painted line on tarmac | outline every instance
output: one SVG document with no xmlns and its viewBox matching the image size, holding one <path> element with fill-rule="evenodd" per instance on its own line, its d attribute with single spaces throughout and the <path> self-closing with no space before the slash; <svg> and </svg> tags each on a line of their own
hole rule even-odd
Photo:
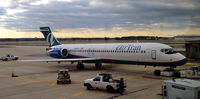
<svg viewBox="0 0 200 99">
<path fill-rule="evenodd" d="M 58 99 L 65 99 L 67 98 L 61 97 Z"/>
<path fill-rule="evenodd" d="M 82 91 L 74 94 L 71 96 L 78 96 L 84 94 L 88 92 L 88 90 L 84 90 Z"/>
<path fill-rule="evenodd" d="M 51 83 L 51 86 L 56 86 L 57 85 L 57 81 L 53 81 L 55 82 Z"/>
<path fill-rule="evenodd" d="M 42 82 L 39 80 L 35 80 L 29 79 L 22 77 L 17 77 L 16 80 L 19 80 L 26 81 L 21 84 L 26 84 L 36 82 Z"/>
<path fill-rule="evenodd" d="M 185 65 L 193 66 L 197 66 L 200 65 L 200 63 L 186 63 Z"/>
</svg>

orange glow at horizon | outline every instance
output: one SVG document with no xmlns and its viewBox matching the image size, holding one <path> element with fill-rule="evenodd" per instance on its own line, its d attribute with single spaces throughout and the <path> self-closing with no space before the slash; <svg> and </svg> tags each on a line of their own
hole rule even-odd
<svg viewBox="0 0 200 99">
<path fill-rule="evenodd" d="M 166 37 L 170 37 L 178 35 L 200 35 L 200 28 L 191 29 L 177 30 L 163 30 L 165 31 L 157 30 L 128 30 L 121 28 L 113 28 L 110 30 L 105 30 L 102 28 L 95 29 L 85 28 L 81 28 L 79 29 L 65 29 L 59 30 L 56 32 L 52 31 L 55 36 L 55 37 L 60 38 L 71 38 L 80 37 L 85 38 L 102 37 L 114 37 L 131 36 L 153 36 Z M 38 29 L 38 32 L 24 32 L 13 30 L 9 30 L 1 28 L 0 29 L 0 34 L 1 34 L 0 38 L 35 38 L 35 37 L 39 38 L 43 38 L 43 36 L 39 31 Z"/>
</svg>

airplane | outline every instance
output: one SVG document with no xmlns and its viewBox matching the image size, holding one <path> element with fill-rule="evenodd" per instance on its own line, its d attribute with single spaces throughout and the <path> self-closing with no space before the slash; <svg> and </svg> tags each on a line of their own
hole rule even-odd
<svg viewBox="0 0 200 99">
<path fill-rule="evenodd" d="M 51 62 L 59 62 L 57 63 L 64 62 L 77 62 L 77 69 L 84 69 L 84 64 L 82 63 L 95 63 L 95 67 L 99 70 L 102 66 L 102 63 L 125 64 L 133 64 L 149 66 L 168 66 L 171 68 L 176 68 L 176 66 L 180 66 L 185 64 L 187 61 L 186 57 L 181 54 L 174 51 L 173 48 L 165 44 L 157 43 L 112 43 L 90 44 L 61 44 L 55 37 L 51 31 L 50 27 L 40 27 L 40 31 L 43 34 L 49 45 L 49 47 L 46 51 L 49 56 L 54 58 L 55 59 L 34 60 L 23 60 L 26 61 L 30 61 Z"/>
</svg>

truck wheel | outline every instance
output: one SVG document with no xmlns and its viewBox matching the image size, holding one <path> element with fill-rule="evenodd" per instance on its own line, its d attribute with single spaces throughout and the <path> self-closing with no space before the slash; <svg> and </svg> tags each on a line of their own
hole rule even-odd
<svg viewBox="0 0 200 99">
<path fill-rule="evenodd" d="M 108 86 L 107 88 L 107 92 L 111 93 L 115 91 L 114 90 L 112 86 Z"/>
<path fill-rule="evenodd" d="M 13 59 L 16 60 L 18 60 L 18 58 Z"/>
<path fill-rule="evenodd" d="M 69 84 L 71 84 L 71 80 L 69 80 Z"/>
<path fill-rule="evenodd" d="M 180 73 L 178 72 L 174 72 L 173 77 L 180 77 Z"/>
<path fill-rule="evenodd" d="M 89 84 L 87 84 L 87 90 L 91 90 L 92 88 L 93 87 Z"/>
<path fill-rule="evenodd" d="M 160 76 L 160 72 L 162 71 L 158 70 L 155 70 L 154 73 L 154 75 L 159 76 Z"/>
<path fill-rule="evenodd" d="M 2 60 L 4 61 L 8 61 L 8 59 L 6 58 L 4 59 Z"/>
<path fill-rule="evenodd" d="M 59 80 L 58 82 L 57 80 L 57 84 L 60 84 Z"/>
</svg>

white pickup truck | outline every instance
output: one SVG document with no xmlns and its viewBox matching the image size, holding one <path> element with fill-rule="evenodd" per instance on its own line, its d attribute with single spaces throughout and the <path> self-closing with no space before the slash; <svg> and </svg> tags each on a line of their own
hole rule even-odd
<svg viewBox="0 0 200 99">
<path fill-rule="evenodd" d="M 101 73 L 102 74 L 98 74 L 95 78 L 85 80 L 84 85 L 85 86 L 86 86 L 88 90 L 93 89 L 100 89 L 107 90 L 109 92 L 116 92 L 117 90 L 117 93 L 120 89 L 119 90 L 120 86 L 120 80 L 114 80 L 113 81 L 112 76 L 111 74 Z M 125 88 L 126 87 L 125 83 L 123 87 Z"/>
<path fill-rule="evenodd" d="M 14 56 L 14 55 L 9 54 L 5 56 L 0 58 L 2 61 L 9 61 L 14 60 L 18 60 L 20 58 L 18 56 Z"/>
</svg>

